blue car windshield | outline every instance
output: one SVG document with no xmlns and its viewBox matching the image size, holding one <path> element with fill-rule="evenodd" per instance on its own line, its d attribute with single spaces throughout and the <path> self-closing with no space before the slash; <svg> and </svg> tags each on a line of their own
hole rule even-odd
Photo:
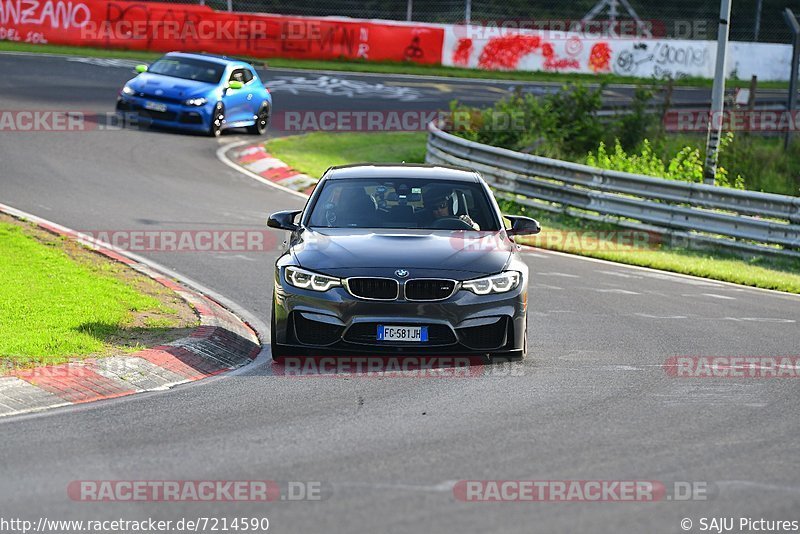
<svg viewBox="0 0 800 534">
<path fill-rule="evenodd" d="M 419 179 L 360 179 L 336 179 L 325 182 L 311 209 L 307 224 L 311 227 L 326 228 L 433 229 L 499 231 L 501 227 L 495 210 L 484 188 L 477 182 Z"/>
<path fill-rule="evenodd" d="M 189 80 L 210 83 L 219 83 L 224 72 L 225 66 L 221 64 L 196 59 L 186 58 L 164 57 L 152 64 L 148 69 L 149 73 L 157 74 Z"/>
</svg>

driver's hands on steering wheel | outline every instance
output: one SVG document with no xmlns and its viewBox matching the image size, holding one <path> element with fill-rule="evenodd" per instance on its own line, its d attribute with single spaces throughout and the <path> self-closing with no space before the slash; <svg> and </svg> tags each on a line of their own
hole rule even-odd
<svg viewBox="0 0 800 534">
<path fill-rule="evenodd" d="M 432 226 L 435 228 L 466 230 L 480 230 L 479 225 L 473 221 L 468 215 L 462 215 L 460 216 L 451 216 L 440 218 L 434 221 Z"/>
</svg>

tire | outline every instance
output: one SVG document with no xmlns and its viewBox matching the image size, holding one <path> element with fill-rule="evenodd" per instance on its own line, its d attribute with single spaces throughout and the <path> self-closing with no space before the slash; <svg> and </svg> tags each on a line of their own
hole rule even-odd
<svg viewBox="0 0 800 534">
<path fill-rule="evenodd" d="M 269 125 L 271 112 L 269 105 L 265 102 L 260 105 L 255 124 L 247 127 L 248 133 L 256 135 L 263 135 L 266 131 Z"/>
<path fill-rule="evenodd" d="M 224 121 L 225 116 L 224 111 L 224 104 L 218 101 L 214 108 L 208 130 L 208 135 L 212 137 L 220 137 Z"/>
</svg>

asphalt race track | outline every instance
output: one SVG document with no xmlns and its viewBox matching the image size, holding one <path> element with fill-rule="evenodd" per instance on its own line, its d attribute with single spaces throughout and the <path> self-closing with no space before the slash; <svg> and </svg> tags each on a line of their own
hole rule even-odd
<svg viewBox="0 0 800 534">
<path fill-rule="evenodd" d="M 526 256 L 531 272 L 529 358 L 511 371 L 459 379 L 382 379 L 291 378 L 277 376 L 266 352 L 246 371 L 164 391 L 0 421 L 0 516 L 33 519 L 147 519 L 269 517 L 271 532 L 681 532 L 680 520 L 716 517 L 796 520 L 800 489 L 796 442 L 800 431 L 800 390 L 795 379 L 672 378 L 662 368 L 669 356 L 797 356 L 800 345 L 800 298 L 531 250 Z M 268 212 L 303 206 L 301 198 L 258 183 L 222 164 L 215 155 L 221 145 L 253 137 L 231 132 L 217 140 L 194 135 L 132 129 L 83 132 L 0 132 L 0 201 L 78 230 L 191 229 L 262 229 Z M 503 96 L 504 84 L 449 81 L 444 86 L 427 79 L 336 75 L 362 84 L 319 90 L 319 74 L 267 70 L 267 79 L 284 80 L 273 92 L 276 109 L 437 109 L 456 97 L 478 104 Z M 131 75 L 130 67 L 47 57 L 0 54 L 0 110 L 112 110 L 116 92 Z M 114 503 L 74 502 L 66 492 L 74 480 L 187 480 L 320 481 L 328 498 L 318 502 Z M 452 487 L 458 480 L 644 480 L 701 482 L 710 488 L 706 502 L 472 503 L 455 500 Z M 147 253 L 143 255 L 208 287 L 268 324 L 272 268 L 282 236 L 269 253 Z M 527 90 L 548 90 L 545 85 L 531 85 Z"/>
</svg>

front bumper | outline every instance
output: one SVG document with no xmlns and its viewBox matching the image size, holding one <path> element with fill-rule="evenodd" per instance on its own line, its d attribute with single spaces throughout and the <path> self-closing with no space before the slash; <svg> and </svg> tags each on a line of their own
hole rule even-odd
<svg viewBox="0 0 800 534">
<path fill-rule="evenodd" d="M 527 280 L 525 276 L 516 289 L 508 293 L 480 296 L 465 290 L 458 291 L 446 300 L 421 302 L 404 300 L 382 301 L 363 300 L 353 296 L 342 286 L 323 292 L 299 289 L 288 284 L 283 277 L 282 270 L 277 270 L 275 279 L 273 340 L 279 345 L 303 349 L 308 354 L 327 351 L 368 353 L 447 354 L 498 354 L 522 351 L 525 343 L 527 299 Z M 428 326 L 429 342 L 377 341 L 377 325 Z"/>
<path fill-rule="evenodd" d="M 145 108 L 147 102 L 155 101 L 136 96 L 119 95 L 117 99 L 116 110 L 121 113 L 133 115 L 136 122 L 168 128 L 178 128 L 199 131 L 208 131 L 213 111 L 213 104 L 208 103 L 202 106 L 189 106 L 179 103 L 157 101 L 156 103 L 164 107 L 163 111 Z"/>
</svg>

